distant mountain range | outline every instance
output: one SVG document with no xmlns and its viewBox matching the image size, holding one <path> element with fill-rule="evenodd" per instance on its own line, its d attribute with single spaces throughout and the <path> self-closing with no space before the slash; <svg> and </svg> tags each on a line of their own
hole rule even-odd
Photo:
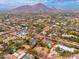
<svg viewBox="0 0 79 59">
<path fill-rule="evenodd" d="M 39 4 L 31 5 L 26 5 L 14 8 L 9 10 L 8 12 L 10 13 L 15 14 L 20 14 L 29 13 L 30 14 L 37 13 L 41 14 L 39 13 L 43 13 L 46 14 L 44 13 L 48 14 L 59 13 L 59 12 L 64 13 L 79 13 L 79 11 L 74 11 L 76 10 L 72 11 L 74 10 L 66 10 L 59 8 L 61 9 L 55 8 L 53 5 L 51 8 L 41 3 L 37 3 Z M 3 12 L 4 13 L 8 11 L 6 11 L 2 10 L 2 11 L 0 9 L 0 12 Z M 1 9 L 5 9 L 1 7 L 0 7 Z M 1 5 L 4 7 L 6 6 Z M 9 7 L 11 7 L 10 5 Z M 6 9 L 7 10 L 7 7 Z"/>
<path fill-rule="evenodd" d="M 54 7 L 51 8 L 46 6 L 47 5 L 45 5 L 41 3 L 37 3 L 39 4 L 31 5 L 26 5 L 15 8 L 10 11 L 12 13 L 54 13 L 60 11 Z"/>
</svg>

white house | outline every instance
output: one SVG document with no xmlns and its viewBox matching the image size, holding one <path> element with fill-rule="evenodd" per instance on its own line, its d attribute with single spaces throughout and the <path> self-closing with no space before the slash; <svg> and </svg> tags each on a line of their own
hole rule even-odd
<svg viewBox="0 0 79 59">
<path fill-rule="evenodd" d="M 59 44 L 55 46 L 65 50 L 66 51 L 72 52 L 72 54 L 75 50 L 75 48 L 70 48 Z"/>
</svg>

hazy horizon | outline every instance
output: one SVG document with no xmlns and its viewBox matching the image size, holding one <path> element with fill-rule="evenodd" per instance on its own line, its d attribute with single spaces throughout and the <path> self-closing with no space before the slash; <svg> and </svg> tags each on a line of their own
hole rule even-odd
<svg viewBox="0 0 79 59">
<path fill-rule="evenodd" d="M 7 10 L 17 7 L 25 5 L 33 5 L 39 3 L 45 4 L 47 6 L 52 8 L 53 7 L 60 9 L 69 10 L 79 10 L 79 0 L 0 0 L 0 10 Z"/>
</svg>

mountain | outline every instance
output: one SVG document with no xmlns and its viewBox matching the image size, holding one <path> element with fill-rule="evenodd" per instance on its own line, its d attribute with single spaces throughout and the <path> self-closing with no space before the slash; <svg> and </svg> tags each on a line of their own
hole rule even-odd
<svg viewBox="0 0 79 59">
<path fill-rule="evenodd" d="M 15 13 L 51 13 L 56 11 L 56 8 L 55 7 L 51 8 L 50 8 L 45 5 L 41 3 L 37 3 L 39 4 L 31 5 L 27 5 L 21 6 L 11 10 L 10 12 Z"/>
</svg>

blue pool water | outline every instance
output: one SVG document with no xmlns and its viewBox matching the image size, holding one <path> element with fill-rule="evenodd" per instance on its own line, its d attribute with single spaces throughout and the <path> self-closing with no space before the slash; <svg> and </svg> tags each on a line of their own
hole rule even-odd
<svg viewBox="0 0 79 59">
<path fill-rule="evenodd" d="M 21 59 L 31 59 L 31 57 L 26 55 Z"/>
</svg>

